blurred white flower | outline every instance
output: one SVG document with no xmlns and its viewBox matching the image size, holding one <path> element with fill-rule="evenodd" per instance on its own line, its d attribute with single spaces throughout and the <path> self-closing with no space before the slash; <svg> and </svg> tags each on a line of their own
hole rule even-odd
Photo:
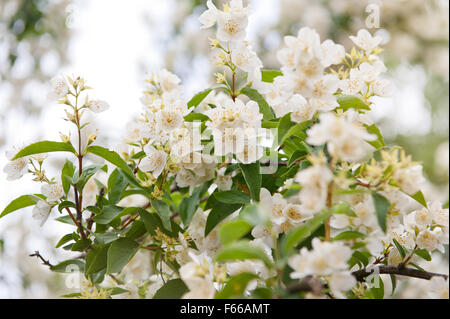
<svg viewBox="0 0 450 319">
<path fill-rule="evenodd" d="M 167 155 L 164 151 L 155 149 L 152 145 L 148 144 L 144 148 L 144 152 L 146 153 L 146 157 L 143 158 L 139 166 L 141 170 L 146 171 L 151 171 L 154 177 L 156 178 L 160 175 L 164 168 L 166 164 L 167 160 Z"/>
</svg>

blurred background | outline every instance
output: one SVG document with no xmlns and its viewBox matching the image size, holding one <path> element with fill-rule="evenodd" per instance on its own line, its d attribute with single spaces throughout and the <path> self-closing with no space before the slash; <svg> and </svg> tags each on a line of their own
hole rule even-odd
<svg viewBox="0 0 450 319">
<path fill-rule="evenodd" d="M 139 114 L 141 106 L 139 101 L 147 74 L 164 67 L 176 73 L 184 82 L 186 98 L 212 84 L 212 71 L 208 39 L 215 36 L 212 30 L 201 30 L 197 18 L 205 9 L 206 0 L 96 0 L 0 0 L 0 168 L 7 163 L 5 152 L 15 146 L 20 147 L 42 139 L 59 140 L 59 132 L 67 132 L 67 127 L 63 120 L 63 108 L 48 97 L 50 79 L 55 75 L 64 74 L 84 77 L 93 89 L 94 97 L 106 100 L 112 108 L 93 121 L 92 127 L 98 130 L 101 141 L 112 147 L 118 144 L 126 133 L 128 123 Z M 323 41 L 328 38 L 350 47 L 348 36 L 367 26 L 371 14 L 379 12 L 378 26 L 368 30 L 383 37 L 385 50 L 383 55 L 395 88 L 393 97 L 379 102 L 371 115 L 380 127 L 388 143 L 401 145 L 418 161 L 422 162 L 428 183 L 425 193 L 444 202 L 448 201 L 449 169 L 449 126 L 449 25 L 448 0 L 248 0 L 251 9 L 248 38 L 268 69 L 278 68 L 275 53 L 282 43 L 284 35 L 295 35 L 300 27 L 307 26 L 317 29 Z M 52 273 L 36 259 L 27 256 L 37 250 L 54 264 L 62 259 L 64 254 L 54 248 L 60 236 L 71 228 L 50 219 L 42 228 L 31 217 L 31 209 L 9 215 L 0 221 L 0 298 L 39 298 L 58 297 L 67 292 L 63 276 Z M 0 211 L 16 196 L 39 191 L 39 186 L 26 177 L 14 182 L 6 181 L 6 175 L 0 170 Z M 45 168 L 50 172 L 61 165 L 63 158 L 52 157 Z M 404 293 L 410 297 L 420 297 L 420 285 Z M 218 8 L 224 1 L 214 0 Z"/>
</svg>

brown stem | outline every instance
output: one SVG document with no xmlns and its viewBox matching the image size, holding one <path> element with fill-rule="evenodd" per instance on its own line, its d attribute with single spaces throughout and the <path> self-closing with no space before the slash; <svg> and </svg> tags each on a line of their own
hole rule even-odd
<svg viewBox="0 0 450 319">
<path fill-rule="evenodd" d="M 31 257 L 36 257 L 41 260 L 43 264 L 49 267 L 53 267 L 53 265 L 48 261 L 50 260 L 45 260 L 41 255 L 39 252 L 40 251 L 35 251 L 34 253 L 29 255 Z"/>
<path fill-rule="evenodd" d="M 384 274 L 397 275 L 414 278 L 429 280 L 434 277 L 441 277 L 448 280 L 448 275 L 417 270 L 418 269 L 407 268 L 399 266 L 387 266 L 383 265 L 377 267 L 377 271 L 375 273 L 380 274 Z M 319 279 L 312 276 L 307 276 L 298 282 L 289 285 L 285 288 L 290 294 L 302 292 L 312 292 L 317 295 L 320 295 L 323 289 L 327 288 L 327 286 L 320 283 Z M 352 274 L 359 282 L 363 282 L 365 279 L 367 277 L 374 273 L 374 270 L 361 269 L 357 271 L 352 272 Z"/>
<path fill-rule="evenodd" d="M 437 276 L 446 279 L 448 278 L 448 275 L 442 274 L 423 271 L 416 269 L 399 266 L 387 266 L 383 265 L 377 267 L 377 273 L 382 274 L 386 274 L 399 275 L 409 277 L 422 279 L 429 280 L 433 277 Z M 372 270 L 363 269 L 356 271 L 352 272 L 358 281 L 364 281 L 364 277 L 365 278 L 375 272 Z"/>
<path fill-rule="evenodd" d="M 330 182 L 328 186 L 328 188 L 326 204 L 329 210 L 330 209 L 331 209 L 332 204 L 333 188 L 333 182 Z M 332 217 L 328 217 L 325 222 L 325 241 L 329 241 L 330 239 L 330 218 Z"/>
</svg>

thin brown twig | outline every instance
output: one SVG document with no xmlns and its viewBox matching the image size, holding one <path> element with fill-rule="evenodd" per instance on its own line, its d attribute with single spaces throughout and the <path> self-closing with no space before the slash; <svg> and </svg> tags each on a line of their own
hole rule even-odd
<svg viewBox="0 0 450 319">
<path fill-rule="evenodd" d="M 42 261 L 43 265 L 45 265 L 49 267 L 53 267 L 53 265 L 48 261 L 50 260 L 45 260 L 39 252 L 40 251 L 35 251 L 34 253 L 29 255 L 31 257 L 36 257 Z"/>
</svg>

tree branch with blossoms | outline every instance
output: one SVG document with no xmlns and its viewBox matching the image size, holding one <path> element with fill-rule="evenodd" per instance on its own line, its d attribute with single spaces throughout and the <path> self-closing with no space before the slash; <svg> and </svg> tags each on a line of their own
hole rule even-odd
<svg viewBox="0 0 450 319">
<path fill-rule="evenodd" d="M 411 277 L 430 280 L 430 294 L 448 296 L 448 275 L 422 271 L 448 244 L 448 208 L 425 197 L 421 189 L 422 167 L 400 148 L 386 146 L 379 127 L 369 119 L 369 111 L 377 107 L 377 99 L 390 96 L 390 82 L 382 76 L 387 69 L 380 56 L 381 38 L 363 29 L 349 39 L 355 44 L 349 51 L 331 40 L 322 41 L 316 31 L 307 27 L 301 28 L 296 36 L 285 36 L 282 48 L 275 53 L 281 70 L 267 70 L 246 38 L 249 10 L 240 0 L 232 0 L 220 10 L 209 0 L 206 11 L 199 18 L 203 28 L 217 27 L 216 37 L 210 41 L 214 64 L 224 70 L 215 74 L 216 83 L 187 99 L 179 77 L 165 69 L 148 77 L 141 101 L 144 106 L 139 117 L 127 124 L 129 131 L 119 147 L 112 149 L 98 144 L 96 134 L 89 134 L 83 112 L 99 113 L 108 109 L 107 102 L 89 99 L 84 78 L 63 76 L 52 80 L 56 100 L 66 108 L 66 120 L 76 126 L 75 141 L 63 133 L 60 141 L 37 142 L 8 154 L 10 161 L 3 170 L 12 181 L 30 172 L 41 185 L 41 193 L 18 196 L 1 212 L 0 218 L 26 207 L 33 207 L 32 216 L 44 225 L 54 207 L 62 214 L 56 220 L 76 227 L 60 239 L 55 246 L 78 255 L 51 267 L 53 271 L 70 272 L 76 269 L 83 273 L 88 290 L 78 292 L 83 297 L 112 297 L 104 291 L 126 291 L 138 298 L 308 298 L 320 294 L 328 298 L 379 298 L 384 296 L 383 284 L 377 287 L 370 281 L 381 279 L 380 274 Z M 69 156 L 57 176 L 46 176 L 43 153 L 62 152 Z M 134 274 L 141 264 L 148 266 L 138 283 Z"/>
</svg>

